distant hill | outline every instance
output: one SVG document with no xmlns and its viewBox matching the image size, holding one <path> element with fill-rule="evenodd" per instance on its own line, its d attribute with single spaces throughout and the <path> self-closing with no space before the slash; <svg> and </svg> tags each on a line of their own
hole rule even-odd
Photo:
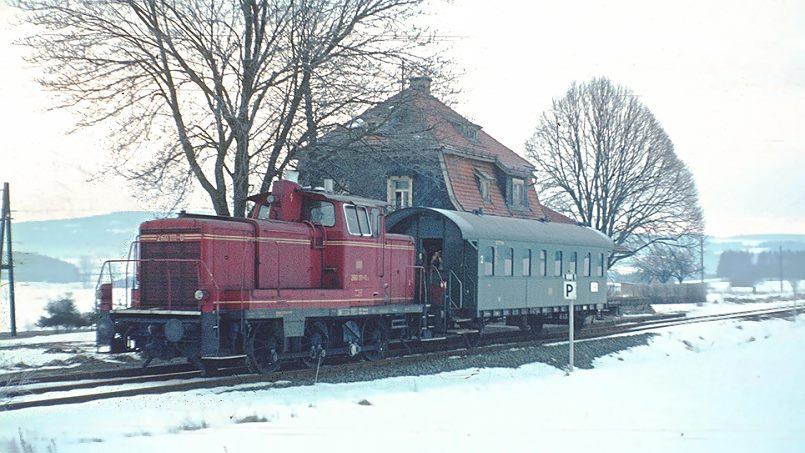
<svg viewBox="0 0 805 453">
<path fill-rule="evenodd" d="M 53 258 L 37 254 L 29 253 L 14 253 L 15 274 L 15 280 L 22 282 L 37 282 L 62 283 L 79 282 L 81 276 L 78 267 L 67 262 Z"/>
<path fill-rule="evenodd" d="M 13 224 L 13 235 L 15 251 L 39 254 L 70 261 L 78 264 L 82 257 L 102 258 L 106 259 L 124 257 L 132 240 L 137 236 L 139 223 L 156 217 L 152 212 L 127 211 L 87 217 L 55 220 L 21 222 Z"/>
</svg>

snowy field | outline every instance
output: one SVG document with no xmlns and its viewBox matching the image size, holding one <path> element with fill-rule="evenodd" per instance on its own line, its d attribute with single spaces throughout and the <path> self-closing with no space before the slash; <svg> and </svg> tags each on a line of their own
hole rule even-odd
<svg viewBox="0 0 805 453">
<path fill-rule="evenodd" d="M 0 340 L 0 373 L 40 369 L 72 368 L 88 362 L 119 362 L 118 356 L 96 353 L 94 330 L 62 334 L 44 335 L 31 337 Z"/>
<path fill-rule="evenodd" d="M 671 327 L 659 330 L 649 344 L 598 359 L 592 370 L 578 370 L 570 376 L 546 364 L 532 364 L 513 369 L 471 369 L 428 376 L 392 378 L 369 382 L 268 389 L 248 386 L 100 401 L 56 408 L 36 408 L 0 414 L 0 451 L 23 451 L 25 445 L 36 451 L 81 452 L 139 452 L 143 451 L 252 452 L 257 444 L 275 451 L 530 451 L 755 452 L 759 451 L 798 452 L 805 450 L 805 407 L 803 347 L 805 343 L 805 315 L 795 321 L 778 319 L 760 322 L 732 321 Z"/>
<path fill-rule="evenodd" d="M 15 285 L 16 317 L 18 331 L 37 330 L 36 322 L 45 314 L 45 308 L 48 302 L 59 298 L 68 294 L 72 294 L 77 308 L 81 313 L 90 311 L 94 308 L 95 300 L 95 290 L 94 285 L 86 289 L 82 283 L 40 283 L 18 282 Z M 9 323 L 7 286 L 3 286 L 0 292 L 0 332 L 8 332 L 10 328 Z"/>
</svg>

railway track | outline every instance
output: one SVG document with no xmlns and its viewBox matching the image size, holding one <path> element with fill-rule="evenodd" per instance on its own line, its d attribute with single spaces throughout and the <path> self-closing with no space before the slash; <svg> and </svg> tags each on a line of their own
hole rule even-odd
<svg viewBox="0 0 805 453">
<path fill-rule="evenodd" d="M 0 389 L 0 411 L 80 403 L 105 399 L 194 390 L 259 383 L 278 386 L 312 384 L 317 379 L 358 371 L 367 367 L 379 367 L 413 363 L 424 358 L 455 357 L 491 353 L 517 345 L 526 346 L 552 345 L 567 341 L 567 331 L 563 329 L 546 332 L 537 339 L 527 333 L 502 332 L 485 338 L 483 343 L 473 348 L 462 348 L 460 339 L 450 339 L 440 342 L 440 349 L 432 341 L 410 351 L 403 348 L 397 348 L 389 351 L 389 357 L 378 362 L 359 362 L 347 360 L 339 360 L 320 369 L 297 368 L 269 375 L 249 374 L 245 367 L 232 367 L 221 370 L 221 376 L 202 378 L 200 372 L 191 369 L 186 365 L 170 365 L 145 369 L 124 370 L 131 376 L 113 376 L 114 372 L 99 372 L 72 375 L 79 380 L 64 382 L 50 381 L 53 377 L 48 377 L 33 384 L 29 382 L 17 385 L 10 383 Z M 688 317 L 683 315 L 622 322 L 604 325 L 596 324 L 585 328 L 577 333 L 576 340 L 594 340 L 649 331 L 666 327 L 734 319 L 748 319 L 785 316 L 800 311 L 799 307 L 787 306 L 731 313 Z M 94 391 L 76 394 L 75 390 L 90 390 Z M 132 389 L 131 384 L 143 384 Z"/>
</svg>

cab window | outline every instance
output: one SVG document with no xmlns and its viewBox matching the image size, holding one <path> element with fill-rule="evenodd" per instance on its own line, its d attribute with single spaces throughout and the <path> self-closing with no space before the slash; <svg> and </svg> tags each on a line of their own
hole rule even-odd
<svg viewBox="0 0 805 453">
<path fill-rule="evenodd" d="M 372 232 L 367 211 L 365 207 L 357 207 L 353 205 L 345 205 L 344 207 L 347 224 L 348 232 L 353 235 L 364 236 L 371 236 Z"/>
<path fill-rule="evenodd" d="M 303 219 L 309 221 L 314 224 L 321 225 L 327 227 L 331 227 L 335 225 L 335 208 L 332 203 L 325 201 L 306 200 L 303 209 Z"/>
<path fill-rule="evenodd" d="M 270 205 L 266 204 L 261 204 L 258 211 L 257 218 L 260 220 L 269 220 L 270 218 Z"/>
</svg>

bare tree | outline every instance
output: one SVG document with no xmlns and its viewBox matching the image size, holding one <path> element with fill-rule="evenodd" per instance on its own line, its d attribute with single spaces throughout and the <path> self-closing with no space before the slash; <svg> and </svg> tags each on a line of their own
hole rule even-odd
<svg viewBox="0 0 805 453">
<path fill-rule="evenodd" d="M 537 168 L 537 187 L 547 205 L 611 237 L 618 246 L 608 261 L 611 265 L 656 243 L 673 244 L 680 238 L 700 232 L 703 228 L 703 218 L 693 177 L 682 161 L 676 156 L 672 142 L 651 112 L 629 89 L 614 84 L 606 78 L 598 78 L 585 83 L 573 83 L 563 98 L 553 101 L 551 108 L 543 113 L 533 135 L 526 144 L 528 155 Z"/>
<path fill-rule="evenodd" d="M 678 283 L 682 283 L 685 279 L 700 272 L 699 262 L 695 245 L 684 240 L 683 243 L 671 245 L 660 243 L 655 243 L 643 250 L 634 260 L 634 264 L 643 280 L 650 282 L 668 283 L 671 279 L 675 279 Z"/>
<path fill-rule="evenodd" d="M 40 83 L 62 95 L 62 107 L 73 108 L 83 116 L 79 126 L 106 125 L 113 130 L 114 168 L 149 193 L 156 192 L 179 200 L 200 186 L 219 215 L 244 216 L 247 196 L 251 190 L 265 191 L 302 148 L 314 144 L 318 136 L 354 113 L 397 90 L 401 67 L 425 73 L 438 72 L 445 63 L 432 47 L 432 36 L 412 26 L 412 19 L 421 13 L 419 0 L 17 0 L 26 20 L 36 26 L 37 32 L 22 41 L 34 49 L 32 61 L 44 67 L 46 75 Z"/>
</svg>

